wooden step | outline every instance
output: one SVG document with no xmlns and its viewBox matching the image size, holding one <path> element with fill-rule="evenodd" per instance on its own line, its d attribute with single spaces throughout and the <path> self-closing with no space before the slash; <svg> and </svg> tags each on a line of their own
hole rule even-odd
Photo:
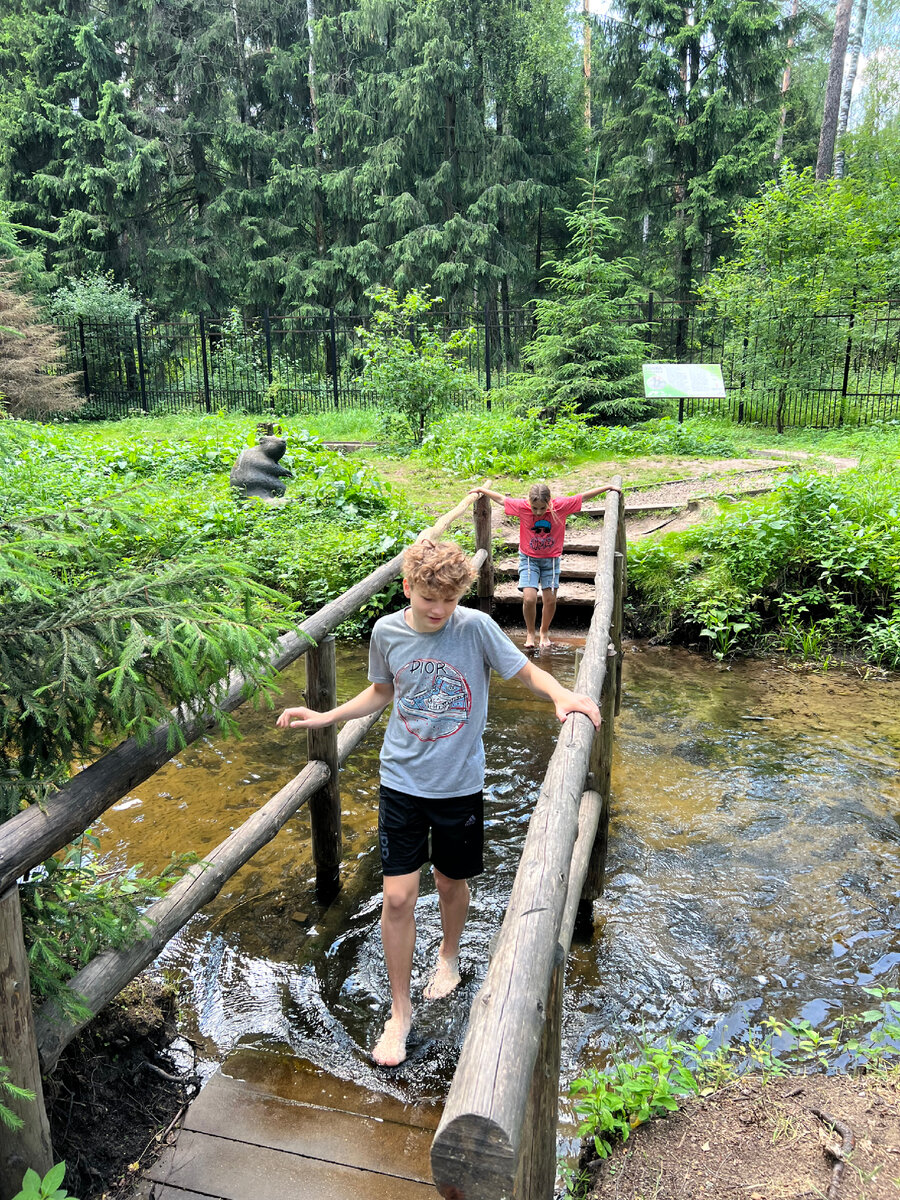
<svg viewBox="0 0 900 1200">
<path fill-rule="evenodd" d="M 561 582 L 557 595 L 557 605 L 588 606 L 593 606 L 595 602 L 596 590 L 593 583 L 574 581 Z M 517 603 L 521 605 L 522 596 L 514 582 L 503 582 L 496 585 L 493 599 L 498 603 Z M 538 591 L 538 604 L 540 607 L 542 596 Z"/>
<path fill-rule="evenodd" d="M 597 569 L 597 559 L 596 552 L 583 554 L 562 554 L 560 580 L 577 580 L 594 581 Z M 494 568 L 496 575 L 508 578 L 518 579 L 518 557 L 510 557 L 495 561 Z"/>
</svg>

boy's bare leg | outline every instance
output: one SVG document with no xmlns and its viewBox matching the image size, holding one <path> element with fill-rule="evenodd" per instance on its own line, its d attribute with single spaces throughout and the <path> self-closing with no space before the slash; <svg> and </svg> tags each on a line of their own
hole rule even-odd
<svg viewBox="0 0 900 1200">
<path fill-rule="evenodd" d="M 534 648 L 536 644 L 536 620 L 537 588 L 523 588 L 523 614 L 526 630 L 525 648 Z"/>
<path fill-rule="evenodd" d="M 453 991 L 460 982 L 459 965 L 459 947 L 461 934 L 468 914 L 470 895 L 467 881 L 463 879 L 452 879 L 433 867 L 433 872 L 438 892 L 443 936 L 434 975 L 424 990 L 424 997 L 429 1000 L 441 998 Z"/>
<path fill-rule="evenodd" d="M 410 983 L 415 939 L 414 911 L 419 888 L 419 871 L 405 875 L 384 877 L 381 928 L 386 966 L 390 982 L 392 999 L 391 1016 L 385 1025 L 381 1036 L 372 1051 L 372 1058 L 381 1065 L 392 1066 L 398 1065 L 406 1059 L 406 1043 L 411 1025 Z"/>
<path fill-rule="evenodd" d="M 551 645 L 549 631 L 551 623 L 555 614 L 557 601 L 555 589 L 545 587 L 542 591 L 543 596 L 542 615 L 540 634 L 540 647 L 547 647 Z"/>
</svg>

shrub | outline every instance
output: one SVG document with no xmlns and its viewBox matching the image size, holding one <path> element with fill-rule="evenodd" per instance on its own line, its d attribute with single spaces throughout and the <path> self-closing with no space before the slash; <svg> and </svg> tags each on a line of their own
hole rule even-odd
<svg viewBox="0 0 900 1200">
<path fill-rule="evenodd" d="M 41 418 L 50 414 L 74 411 L 84 402 L 73 386 L 78 375 L 64 372 L 65 355 L 59 330 L 41 321 L 36 308 L 28 298 L 15 290 L 19 276 L 0 265 L 0 399 L 0 415 L 28 416 Z"/>
<path fill-rule="evenodd" d="M 477 392 L 475 381 L 459 361 L 459 355 L 468 348 L 475 335 L 474 329 L 454 331 L 446 340 L 422 319 L 441 298 L 431 298 L 425 290 L 411 290 L 401 302 L 394 289 L 384 288 L 371 293 L 375 306 L 373 330 L 358 329 L 364 362 L 363 382 L 395 415 L 407 437 L 415 443 L 421 442 L 427 427 L 439 412 Z"/>
</svg>

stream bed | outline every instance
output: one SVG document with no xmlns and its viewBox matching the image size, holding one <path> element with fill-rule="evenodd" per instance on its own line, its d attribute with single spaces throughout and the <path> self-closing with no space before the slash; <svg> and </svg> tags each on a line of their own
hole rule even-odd
<svg viewBox="0 0 900 1200">
<path fill-rule="evenodd" d="M 742 1032 L 766 1015 L 825 1023 L 833 1014 L 867 1008 L 866 984 L 897 984 L 900 952 L 900 680 L 866 680 L 851 672 L 807 673 L 756 661 L 720 665 L 687 652 L 633 644 L 626 649 L 623 706 L 617 721 L 607 886 L 596 906 L 593 935 L 573 947 L 566 983 L 562 1084 L 639 1039 L 712 1030 L 719 1038 Z M 391 1073 L 375 1068 L 366 1054 L 385 1017 L 388 991 L 379 938 L 380 876 L 376 834 L 378 727 L 343 772 L 345 884 L 335 904 L 323 911 L 314 899 L 308 820 L 303 810 L 167 948 L 161 960 L 184 978 L 183 1009 L 187 1030 L 202 1046 L 210 1068 L 238 1046 L 298 1055 L 337 1075 L 410 1100 L 435 1100 L 446 1093 L 464 1033 L 468 1008 L 485 972 L 489 942 L 500 925 L 532 809 L 559 729 L 550 707 L 519 685 L 494 678 L 487 736 L 487 871 L 476 883 L 464 943 L 462 992 L 434 1004 L 418 1003 L 408 1062 Z M 247 708 L 240 713 L 241 739 L 203 739 L 110 809 L 97 829 L 107 861 L 159 870 L 173 851 L 207 852 L 303 767 L 304 735 L 275 730 L 273 710 Z M 423 873 L 413 987 L 415 1005 L 441 937 L 431 877 Z M 343 700 L 365 686 L 366 646 L 349 642 L 338 647 L 339 697 Z M 570 638 L 538 662 L 571 686 L 582 641 Z M 282 705 L 302 703 L 303 661 L 284 673 Z"/>
</svg>

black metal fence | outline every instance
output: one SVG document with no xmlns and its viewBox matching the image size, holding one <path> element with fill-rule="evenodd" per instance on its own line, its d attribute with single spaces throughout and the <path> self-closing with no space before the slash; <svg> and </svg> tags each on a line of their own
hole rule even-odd
<svg viewBox="0 0 900 1200">
<path fill-rule="evenodd" d="M 230 315 L 166 320 L 103 321 L 80 319 L 63 324 L 71 369 L 81 372 L 87 402 L 78 415 L 91 419 L 197 410 L 284 414 L 379 406 L 379 400 L 361 385 L 362 359 L 359 332 L 371 319 L 331 312 L 320 318 Z M 682 408 L 685 414 L 706 411 L 767 425 L 828 427 L 900 417 L 900 299 L 847 299 L 827 313 L 776 314 L 759 309 L 724 316 L 702 306 L 651 298 L 644 303 L 621 307 L 620 320 L 640 329 L 647 345 L 647 361 L 721 363 L 728 393 L 725 400 L 686 400 Z M 453 330 L 473 328 L 467 365 L 487 400 L 522 365 L 520 355 L 537 328 L 531 308 L 428 314 L 427 321 L 448 336 Z"/>
</svg>

